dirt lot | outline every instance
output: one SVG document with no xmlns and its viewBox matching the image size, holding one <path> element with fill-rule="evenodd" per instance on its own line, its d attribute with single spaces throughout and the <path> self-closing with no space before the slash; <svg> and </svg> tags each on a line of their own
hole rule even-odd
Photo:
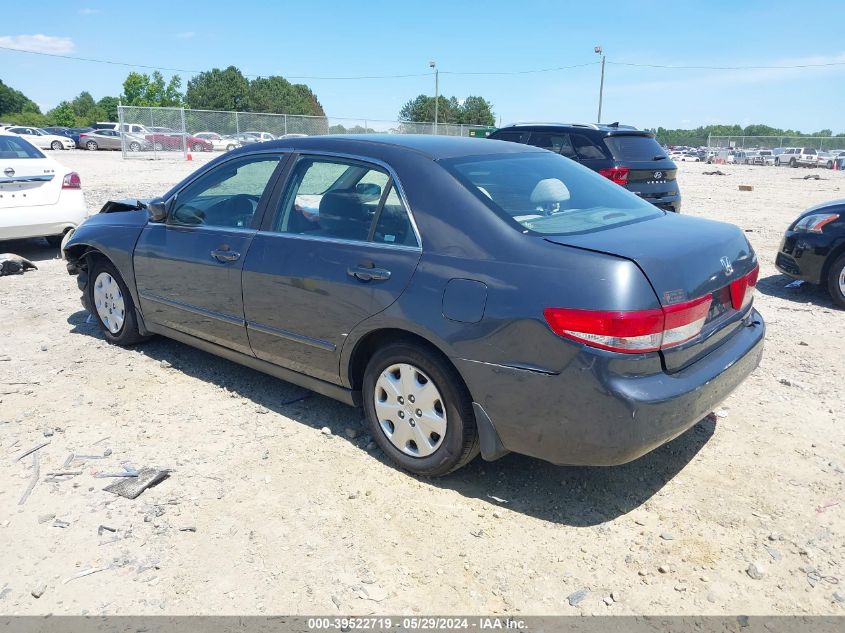
<svg viewBox="0 0 845 633">
<path fill-rule="evenodd" d="M 685 213 L 732 222 L 746 229 L 763 267 L 756 303 L 769 325 L 764 363 L 713 416 L 673 442 L 629 465 L 610 469 L 558 467 L 512 454 L 492 464 L 478 460 L 451 477 L 430 482 L 391 468 L 363 431 L 360 412 L 304 390 L 159 337 L 130 351 L 108 346 L 80 306 L 76 285 L 54 252 L 38 241 L 6 243 L 0 248 L 36 259 L 40 270 L 0 281 L 0 614 L 485 613 L 540 614 L 845 613 L 845 538 L 845 317 L 818 288 L 788 289 L 772 263 L 782 231 L 801 210 L 814 203 L 845 196 L 845 173 L 823 171 L 821 181 L 803 181 L 808 169 L 720 166 L 725 176 L 703 176 L 709 165 L 684 163 L 679 166 Z M 91 210 L 113 197 L 143 197 L 161 193 L 199 163 L 123 161 L 117 154 L 68 152 L 57 158 L 80 173 Z M 101 491 L 112 480 L 93 477 L 95 472 L 114 473 L 124 464 L 172 468 L 171 477 L 133 501 Z M 38 482 L 25 504 L 18 504 L 33 475 L 33 456 L 13 461 L 22 451 L 49 440 L 41 450 Z M 62 467 L 70 453 L 99 456 L 110 455 Z M 50 483 L 48 473 L 62 470 L 82 472 Z M 738 184 L 754 185 L 753 192 L 738 192 Z"/>
</svg>

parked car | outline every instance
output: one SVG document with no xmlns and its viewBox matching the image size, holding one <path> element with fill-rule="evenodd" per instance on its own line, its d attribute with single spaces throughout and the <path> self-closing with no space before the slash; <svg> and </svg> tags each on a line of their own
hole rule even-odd
<svg viewBox="0 0 845 633">
<path fill-rule="evenodd" d="M 247 135 L 255 138 L 258 142 L 262 142 L 274 140 L 277 138 L 272 134 L 267 132 L 251 131 L 247 131 L 242 134 Z"/>
<path fill-rule="evenodd" d="M 762 149 L 757 152 L 757 156 L 756 161 L 754 164 L 758 164 L 766 166 L 770 166 L 775 164 L 775 156 L 772 150 Z"/>
<path fill-rule="evenodd" d="M 79 147 L 79 136 L 83 133 L 93 131 L 93 128 L 87 127 L 81 128 L 68 128 L 66 135 L 73 140 L 77 147 Z"/>
<path fill-rule="evenodd" d="M 627 126 L 618 125 L 570 124 L 516 124 L 501 128 L 490 134 L 489 139 L 510 141 L 544 148 L 581 163 L 660 208 L 680 212 L 681 197 L 676 178 L 677 168 L 657 142 L 654 134 Z"/>
<path fill-rule="evenodd" d="M 689 150 L 681 153 L 679 159 L 673 158 L 671 160 L 679 160 L 682 162 L 700 162 L 701 158 L 696 150 Z"/>
<path fill-rule="evenodd" d="M 50 149 L 55 150 L 70 149 L 74 149 L 75 145 L 71 139 L 65 136 L 51 134 L 42 129 L 34 127 L 18 126 L 14 126 L 5 129 L 5 132 L 19 135 L 35 146 L 41 149 Z"/>
<path fill-rule="evenodd" d="M 122 150 L 124 140 L 119 132 L 114 130 L 100 129 L 82 133 L 79 136 L 78 146 L 82 149 L 86 149 L 91 151 L 102 150 Z M 152 150 L 152 143 L 144 138 L 131 134 L 125 134 L 125 139 L 126 149 L 132 152 Z"/>
<path fill-rule="evenodd" d="M 784 151 L 776 156 L 775 161 L 775 165 L 787 165 L 791 167 L 797 167 L 801 166 L 810 167 L 818 167 L 818 152 L 815 148 L 805 147 L 799 147 L 797 148 L 784 148 Z"/>
<path fill-rule="evenodd" d="M 839 156 L 831 151 L 819 151 L 817 158 L 817 165 L 824 168 L 829 169 L 833 169 L 835 159 Z"/>
<path fill-rule="evenodd" d="M 76 230 L 63 249 L 70 273 L 76 275 L 85 305 L 109 342 L 129 346 L 154 333 L 170 337 L 351 404 L 363 404 L 371 435 L 393 461 L 416 474 L 443 475 L 469 462 L 479 450 L 488 461 L 513 451 L 559 463 L 609 465 L 627 462 L 677 436 L 707 415 L 759 364 L 765 325 L 751 304 L 758 271 L 756 256 L 743 232 L 736 226 L 662 211 L 576 162 L 525 144 L 444 136 L 374 135 L 366 137 L 331 136 L 289 139 L 240 148 L 219 156 L 155 200 L 111 202 Z M 318 199 L 316 216 L 306 218 L 297 202 L 303 195 Z"/>
<path fill-rule="evenodd" d="M 238 140 L 231 136 L 226 136 L 213 132 L 198 132 L 193 134 L 194 137 L 204 140 L 211 144 L 214 150 L 229 151 L 240 146 L 241 144 Z"/>
<path fill-rule="evenodd" d="M 195 152 L 208 151 L 213 151 L 213 146 L 209 141 L 191 135 L 178 133 L 161 133 L 149 134 L 145 136 L 146 140 L 152 143 L 156 151 L 181 151 L 184 149 Z"/>
<path fill-rule="evenodd" d="M 125 133 L 142 136 L 150 133 L 155 128 L 147 128 L 144 124 L 130 123 L 121 124 L 116 122 L 98 122 L 93 125 L 93 129 L 112 130 Z"/>
<path fill-rule="evenodd" d="M 41 128 L 47 133 L 56 135 L 65 136 L 69 136 L 68 133 L 69 128 L 61 126 L 52 126 L 50 127 Z"/>
<path fill-rule="evenodd" d="M 77 173 L 65 168 L 53 159 L 46 156 L 36 147 L 19 135 L 0 132 L 0 240 L 45 237 L 51 245 L 58 247 L 66 231 L 79 226 L 88 215 L 81 188 L 81 181 Z"/>
<path fill-rule="evenodd" d="M 789 226 L 782 239 L 775 263 L 777 269 L 790 277 L 826 287 L 833 301 L 840 307 L 845 308 L 845 199 L 840 199 L 814 206 L 806 210 Z"/>
</svg>

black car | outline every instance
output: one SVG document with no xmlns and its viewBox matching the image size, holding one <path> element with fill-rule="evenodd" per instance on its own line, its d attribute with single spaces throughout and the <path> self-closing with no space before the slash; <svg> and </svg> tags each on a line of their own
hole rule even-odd
<svg viewBox="0 0 845 633">
<path fill-rule="evenodd" d="M 756 256 L 742 231 L 732 225 L 662 211 L 574 162 L 530 146 L 489 140 L 433 136 L 351 135 L 284 139 L 237 148 L 208 163 L 155 201 L 112 202 L 81 225 L 65 243 L 63 254 L 82 291 L 82 300 L 109 342 L 129 346 L 152 334 L 164 335 L 365 409 L 370 434 L 393 461 L 416 473 L 442 476 L 480 454 L 489 461 L 512 451 L 559 463 L 609 465 L 627 462 L 670 440 L 701 420 L 744 380 L 761 360 L 765 327 L 752 304 L 758 269 Z"/>
<path fill-rule="evenodd" d="M 590 168 L 658 207 L 669 211 L 680 212 L 681 197 L 676 178 L 677 167 L 657 141 L 653 133 L 614 123 L 609 125 L 582 124 L 543 123 L 539 124 L 515 124 L 501 128 L 492 133 L 488 138 L 534 145 L 560 154 Z"/>
<path fill-rule="evenodd" d="M 824 286 L 826 286 L 834 302 L 845 309 L 845 199 L 839 199 L 812 207 L 807 210 L 792 223 L 786 231 L 774 264 L 783 273 L 793 278 Z"/>
</svg>

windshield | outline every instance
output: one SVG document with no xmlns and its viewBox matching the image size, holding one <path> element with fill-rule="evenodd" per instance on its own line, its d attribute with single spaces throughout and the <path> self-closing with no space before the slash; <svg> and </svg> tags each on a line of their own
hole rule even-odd
<svg viewBox="0 0 845 633">
<path fill-rule="evenodd" d="M 19 137 L 0 135 L 0 159 L 15 159 L 38 158 L 46 158 L 43 154 L 26 140 Z"/>
<path fill-rule="evenodd" d="M 611 151 L 612 155 L 616 160 L 633 162 L 640 161 L 652 161 L 662 159 L 666 157 L 666 152 L 655 139 L 649 136 L 637 135 L 618 135 L 605 138 L 605 143 Z"/>
<path fill-rule="evenodd" d="M 525 232 L 554 235 L 562 235 L 591 232 L 661 216 L 664 212 L 586 167 L 556 154 L 534 152 L 518 155 L 478 156 L 440 161 L 457 179 L 499 215 L 514 222 Z"/>
</svg>

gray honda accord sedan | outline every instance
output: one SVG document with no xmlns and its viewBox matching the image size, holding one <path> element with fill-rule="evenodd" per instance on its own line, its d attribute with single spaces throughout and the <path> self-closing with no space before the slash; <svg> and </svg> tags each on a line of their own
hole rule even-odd
<svg viewBox="0 0 845 633">
<path fill-rule="evenodd" d="M 287 139 L 247 146 L 216 158 L 154 201 L 111 201 L 67 238 L 63 249 L 70 273 L 78 276 L 83 305 L 94 315 L 107 341 L 128 346 L 158 333 L 364 409 L 373 438 L 397 465 L 422 475 L 444 475 L 462 466 L 479 454 L 491 461 L 511 451 L 561 464 L 612 465 L 631 461 L 687 430 L 727 397 L 761 361 L 765 326 L 752 302 L 758 271 L 756 256 L 741 230 L 732 225 L 662 211 L 583 166 L 546 150 L 507 142 L 449 137 L 376 135 Z"/>
</svg>

